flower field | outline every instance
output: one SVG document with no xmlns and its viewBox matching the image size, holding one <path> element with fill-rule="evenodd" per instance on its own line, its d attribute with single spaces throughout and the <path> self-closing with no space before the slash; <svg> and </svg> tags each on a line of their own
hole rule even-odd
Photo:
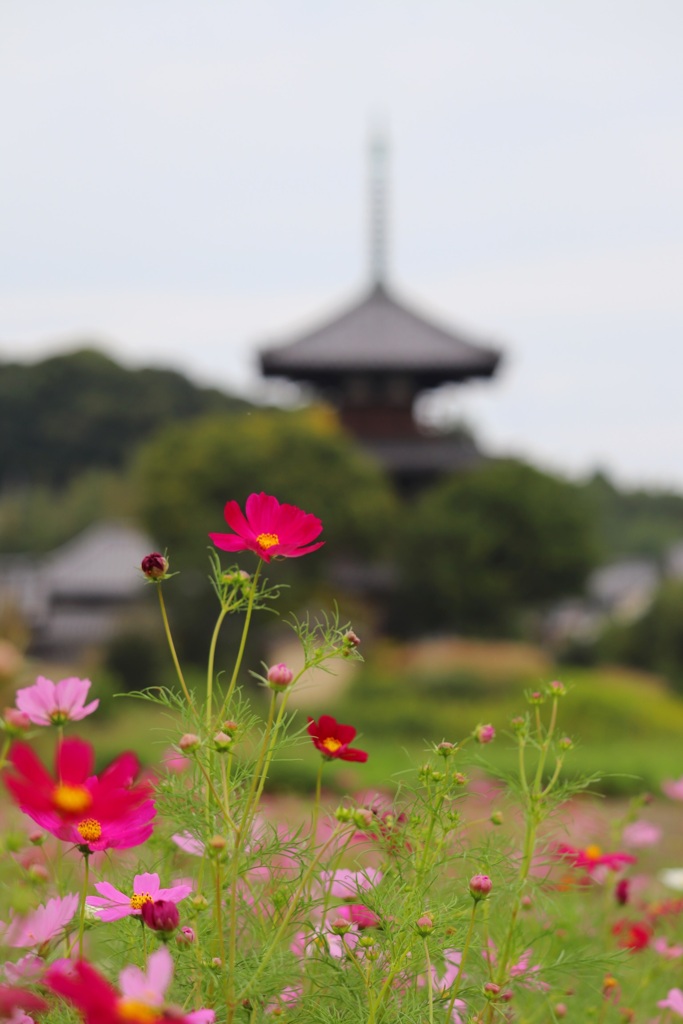
<svg viewBox="0 0 683 1024">
<path fill-rule="evenodd" d="M 230 533 L 210 534 L 218 550 L 242 556 L 244 567 L 211 560 L 217 615 L 203 680 L 186 675 L 176 653 L 163 595 L 174 576 L 167 554 L 152 552 L 140 569 L 156 592 L 174 674 L 167 686 L 130 695 L 125 717 L 99 723 L 97 682 L 71 677 L 55 682 L 43 676 L 19 688 L 3 719 L 3 827 L 0 1019 L 15 1024 L 199 1024 L 273 1021 L 425 1024 L 515 1022 L 669 1022 L 683 1015 L 683 779 L 678 705 L 624 717 L 621 767 L 609 753 L 619 738 L 618 702 L 608 691 L 598 729 L 586 712 L 587 677 L 560 681 L 551 675 L 526 687 L 487 688 L 477 701 L 461 678 L 461 700 L 446 702 L 447 685 L 427 670 L 413 689 L 405 685 L 405 666 L 363 665 L 363 639 L 335 613 L 289 621 L 302 651 L 300 666 L 249 664 L 248 636 L 254 617 L 271 608 L 278 592 L 265 577 L 270 560 L 316 555 L 323 526 L 316 516 L 264 494 L 251 494 L 243 512 L 234 500 L 224 510 Z M 306 707 L 306 690 L 289 706 L 306 673 L 337 661 L 356 664 L 351 685 L 332 708 Z M 649 759 L 650 794 L 628 769 L 635 750 L 656 736 L 666 755 Z M 243 626 L 230 668 L 216 664 L 217 641 L 226 618 L 235 615 Z M 590 793 L 613 791 L 603 780 L 623 775 L 631 778 L 618 801 L 599 801 Z M 298 771 L 297 798 L 276 796 Z M 586 750 L 606 763 L 590 765 Z"/>
</svg>

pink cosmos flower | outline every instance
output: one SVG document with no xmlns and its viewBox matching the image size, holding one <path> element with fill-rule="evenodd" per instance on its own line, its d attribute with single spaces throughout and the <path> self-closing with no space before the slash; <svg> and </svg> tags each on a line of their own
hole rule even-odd
<svg viewBox="0 0 683 1024">
<path fill-rule="evenodd" d="M 666 780 L 662 782 L 662 789 L 666 796 L 672 799 L 683 801 L 683 776 L 677 780 Z"/>
<path fill-rule="evenodd" d="M 70 894 L 62 898 L 55 897 L 28 914 L 11 919 L 7 925 L 0 921 L 0 934 L 4 945 L 17 948 L 39 948 L 61 934 L 66 925 L 71 921 L 77 909 L 79 898 L 77 894 Z"/>
<path fill-rule="evenodd" d="M 669 945 L 666 938 L 662 936 L 652 940 L 650 944 L 655 951 L 667 959 L 676 959 L 683 956 L 683 945 L 679 944 L 675 944 Z"/>
<path fill-rule="evenodd" d="M 434 965 L 431 966 L 432 983 L 433 991 L 448 1002 L 450 991 L 459 974 L 461 959 L 461 953 L 454 949 L 445 949 L 443 953 L 444 957 L 444 968 L 443 973 L 439 973 Z M 455 1024 L 462 1024 L 461 1012 L 467 1009 L 464 1000 L 456 999 L 453 1007 L 451 1019 Z M 419 975 L 417 979 L 418 987 L 424 987 L 427 983 L 427 975 Z"/>
<path fill-rule="evenodd" d="M 192 886 L 184 883 L 168 888 L 160 888 L 160 879 L 157 873 L 144 873 L 134 876 L 132 896 L 122 892 L 107 882 L 95 883 L 95 888 L 100 895 L 87 898 L 86 904 L 91 907 L 98 908 L 98 917 L 105 922 L 117 920 L 126 916 L 140 916 L 143 904 L 161 900 L 177 903 L 187 897 L 192 890 Z"/>
<path fill-rule="evenodd" d="M 38 676 L 34 685 L 17 691 L 16 704 L 19 710 L 27 714 L 31 722 L 37 725 L 48 726 L 53 724 L 61 725 L 68 721 L 78 721 L 95 711 L 99 704 L 99 698 L 86 705 L 85 701 L 91 685 L 91 680 L 72 677 L 66 678 L 56 683 L 42 676 Z"/>
<path fill-rule="evenodd" d="M 622 840 L 625 845 L 637 848 L 652 846 L 656 845 L 660 841 L 662 834 L 662 830 L 656 825 L 645 820 L 637 820 L 626 826 L 623 831 L 622 836 Z"/>
<path fill-rule="evenodd" d="M 19 807 L 39 825 L 60 839 L 74 844 L 90 852 L 112 848 L 128 848 L 141 844 L 152 834 L 152 820 L 156 813 L 149 783 L 135 783 L 140 764 L 133 753 L 123 753 L 98 776 L 93 775 L 94 751 L 91 745 L 77 738 L 72 738 L 60 744 L 57 751 L 55 776 L 54 780 L 28 745 L 18 742 L 13 745 L 9 758 L 13 772 L 5 772 L 3 780 Z"/>
<path fill-rule="evenodd" d="M 23 989 L 5 986 L 0 986 L 0 1020 L 5 1021 L 9 1024 L 34 1024 L 33 1019 L 21 1011 L 27 1010 L 32 1012 L 48 1010 L 48 1004 L 41 998 Z"/>
<path fill-rule="evenodd" d="M 369 867 L 361 871 L 355 871 L 348 869 L 339 869 L 333 872 L 321 872 L 320 877 L 321 886 L 333 899 L 355 900 L 361 891 L 367 891 L 378 885 L 383 876 L 381 871 L 375 868 Z"/>
<path fill-rule="evenodd" d="M 578 849 L 561 843 L 557 848 L 557 853 L 562 857 L 571 861 L 576 868 L 584 868 L 590 871 L 597 867 L 603 866 L 609 870 L 618 871 L 628 864 L 636 863 L 636 857 L 622 852 L 604 853 L 598 845 L 590 845 L 582 849 Z"/>
<path fill-rule="evenodd" d="M 658 1002 L 658 1008 L 670 1009 L 677 1013 L 678 1015 L 683 1016 L 683 992 L 680 988 L 670 989 L 667 995 L 667 998 Z"/>
<path fill-rule="evenodd" d="M 12 985 L 24 984 L 31 985 L 40 981 L 44 973 L 46 965 L 43 958 L 34 953 L 28 953 L 15 962 L 7 961 L 3 966 L 4 974 L 8 982 Z"/>
<path fill-rule="evenodd" d="M 347 920 L 354 925 L 360 930 L 371 927 L 376 927 L 381 924 L 381 919 L 376 913 L 366 906 L 362 904 L 355 904 L 347 903 L 336 909 L 334 913 L 340 918 Z"/>
<path fill-rule="evenodd" d="M 165 1002 L 165 994 L 172 980 L 173 960 L 167 948 L 162 947 L 150 955 L 146 971 L 131 965 L 123 969 L 119 976 L 120 993 L 85 961 L 79 961 L 69 971 L 62 965 L 57 965 L 47 973 L 47 984 L 52 990 L 75 1005 L 87 1024 L 129 1024 L 133 1021 L 143 1021 L 148 1024 L 213 1024 L 216 1018 L 213 1010 L 204 1009 L 188 1013 Z"/>
<path fill-rule="evenodd" d="M 235 500 L 227 501 L 224 511 L 226 522 L 235 532 L 230 534 L 210 533 L 210 537 L 218 548 L 231 552 L 251 550 L 267 563 L 274 557 L 298 557 L 319 549 L 324 542 L 311 543 L 322 532 L 322 523 L 317 517 L 289 504 L 281 504 L 275 497 L 261 493 L 248 496 L 245 507 L 246 517 Z"/>
<path fill-rule="evenodd" d="M 194 856 L 203 856 L 205 847 L 204 843 L 192 836 L 189 832 L 186 831 L 181 833 L 177 833 L 171 836 L 172 841 L 183 851 Z"/>
</svg>

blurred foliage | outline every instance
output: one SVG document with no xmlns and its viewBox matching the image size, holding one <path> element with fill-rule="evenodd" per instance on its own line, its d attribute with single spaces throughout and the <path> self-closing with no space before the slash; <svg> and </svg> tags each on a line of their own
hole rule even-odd
<svg viewBox="0 0 683 1024">
<path fill-rule="evenodd" d="M 395 628 L 412 633 L 447 629 L 505 635 L 515 631 L 521 610 L 581 590 L 585 577 L 597 560 L 591 517 L 579 489 L 571 483 L 514 460 L 488 461 L 475 469 L 446 479 L 425 493 L 404 520 L 397 557 L 402 581 L 392 617 Z"/>
<path fill-rule="evenodd" d="M 138 444 L 169 419 L 186 419 L 207 413 L 250 408 L 249 403 L 226 395 L 218 390 L 198 387 L 176 371 L 157 369 L 127 370 L 99 351 L 86 349 L 69 354 L 54 356 L 36 364 L 0 363 L 0 484 L 4 487 L 40 483 L 62 485 L 87 468 L 121 468 Z"/>
<path fill-rule="evenodd" d="M 603 562 L 630 555 L 660 558 L 672 544 L 683 539 L 683 496 L 670 491 L 660 491 L 639 489 L 631 491 L 619 489 L 602 473 L 595 475 L 582 485 L 581 489 L 586 502 L 595 520 Z"/>
<path fill-rule="evenodd" d="M 683 695 L 683 580 L 668 580 L 659 588 L 651 604 L 643 614 L 633 622 L 623 623 L 615 622 L 608 625 L 599 638 L 596 647 L 597 658 L 601 660 L 614 661 L 655 672 L 663 676 L 674 690 Z"/>
</svg>

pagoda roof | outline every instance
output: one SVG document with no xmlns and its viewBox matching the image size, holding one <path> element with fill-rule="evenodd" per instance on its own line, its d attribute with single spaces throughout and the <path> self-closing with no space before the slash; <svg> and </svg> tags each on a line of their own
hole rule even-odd
<svg viewBox="0 0 683 1024">
<path fill-rule="evenodd" d="M 341 375 L 364 373 L 369 375 L 408 374 L 417 379 L 421 387 L 433 387 L 445 382 L 492 376 L 502 356 L 498 350 L 479 345 L 459 332 L 439 325 L 408 307 L 381 283 L 376 283 L 365 296 L 331 320 L 287 343 L 264 349 L 260 355 L 262 371 L 266 376 L 281 376 L 321 383 L 329 382 Z"/>
</svg>

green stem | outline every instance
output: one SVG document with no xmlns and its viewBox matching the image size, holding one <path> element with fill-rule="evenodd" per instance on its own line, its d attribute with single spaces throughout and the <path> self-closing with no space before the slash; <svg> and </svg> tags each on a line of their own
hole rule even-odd
<svg viewBox="0 0 683 1024">
<path fill-rule="evenodd" d="M 213 687 L 215 658 L 217 643 L 221 627 L 224 620 L 230 609 L 230 601 L 222 607 L 216 623 L 214 629 L 209 650 L 207 673 L 206 706 L 206 728 L 210 733 L 212 720 L 213 702 Z"/>
<path fill-rule="evenodd" d="M 428 993 L 428 1008 L 429 1024 L 434 1024 L 433 1003 L 433 981 L 428 942 L 426 936 L 423 941 L 424 941 L 426 965 L 426 970 Z"/>
<path fill-rule="evenodd" d="M 231 1015 L 230 1000 L 231 990 L 230 985 L 230 981 L 225 970 L 225 945 L 223 928 L 222 909 L 222 882 L 220 861 L 217 856 L 215 867 L 215 914 L 218 942 L 218 951 L 220 956 L 224 987 L 224 996 L 226 1004 L 226 1009 Z M 232 970 L 229 977 L 232 978 Z"/>
<path fill-rule="evenodd" d="M 450 1020 L 453 1010 L 458 992 L 459 992 L 464 975 L 465 964 L 470 947 L 474 929 L 476 916 L 479 900 L 474 900 L 467 934 L 464 945 L 456 979 L 453 986 L 451 997 L 446 1015 L 446 1020 Z"/>
<path fill-rule="evenodd" d="M 79 960 L 83 960 L 83 943 L 85 920 L 85 911 L 89 880 L 89 853 L 84 853 L 84 878 L 80 911 L 78 944 L 79 956 Z"/>
<path fill-rule="evenodd" d="M 317 828 L 320 806 L 322 777 L 325 760 L 321 758 L 320 764 L 317 775 L 314 806 L 312 819 L 310 841 L 310 848 L 311 854 L 315 848 Z"/>
<path fill-rule="evenodd" d="M 219 716 L 219 720 L 224 717 L 231 700 L 241 666 L 252 615 L 258 580 L 263 563 L 260 559 L 252 580 L 252 585 L 250 591 L 248 604 L 239 648 L 229 687 L 222 705 Z"/>
<path fill-rule="evenodd" d="M 297 909 L 299 900 L 307 888 L 309 882 L 324 854 L 336 841 L 342 829 L 336 828 L 331 834 L 327 841 L 318 852 L 303 875 L 297 888 L 290 900 L 288 908 L 283 918 L 270 946 L 266 949 L 260 962 L 252 974 L 249 980 L 237 997 L 238 1004 L 244 1000 L 264 971 L 271 959 L 289 925 L 292 918 Z"/>
<path fill-rule="evenodd" d="M 193 705 L 191 697 L 184 678 L 173 640 L 167 613 L 161 584 L 157 584 L 157 589 L 164 628 L 171 655 L 179 681 L 190 710 L 193 710 Z"/>
<path fill-rule="evenodd" d="M 0 754 L 0 769 L 4 768 L 7 760 L 7 756 L 11 743 L 11 737 L 6 735 Z"/>
</svg>

